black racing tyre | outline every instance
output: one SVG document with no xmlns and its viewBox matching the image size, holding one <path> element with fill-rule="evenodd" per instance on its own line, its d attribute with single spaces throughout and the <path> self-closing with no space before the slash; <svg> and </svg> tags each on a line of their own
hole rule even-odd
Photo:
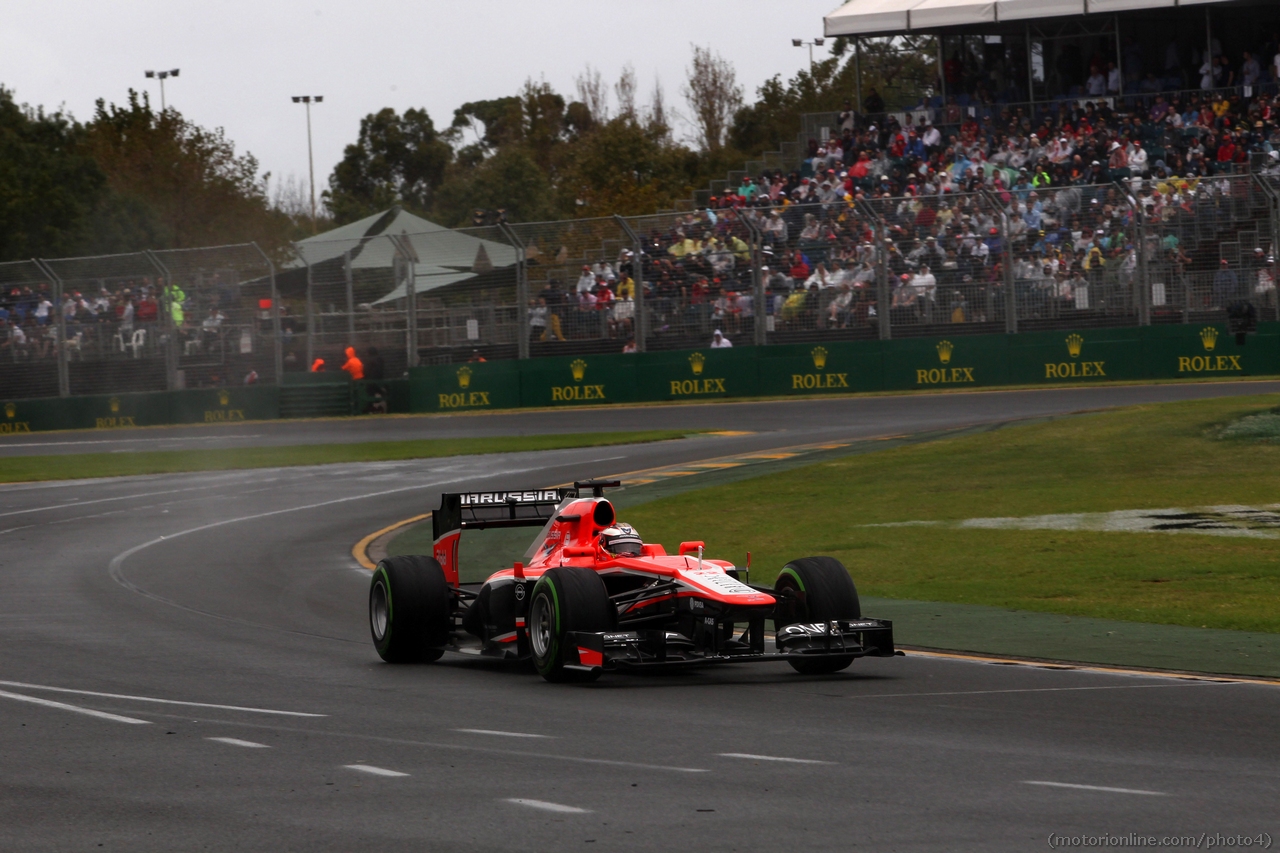
<svg viewBox="0 0 1280 853">
<path fill-rule="evenodd" d="M 600 672 L 589 673 L 564 669 L 565 635 L 572 631 L 598 632 L 615 630 L 617 622 L 617 612 L 599 575 L 593 570 L 576 567 L 558 567 L 547 570 L 533 587 L 527 624 L 531 654 L 536 670 L 548 681 L 554 682 L 595 680 Z"/>
<path fill-rule="evenodd" d="M 449 639 L 451 624 L 452 595 L 440 564 L 434 558 L 426 556 L 398 556 L 382 559 L 375 569 L 371 584 L 369 603 L 370 628 L 375 647 L 383 660 L 392 663 L 430 662 L 440 658 Z"/>
<path fill-rule="evenodd" d="M 791 561 L 783 568 L 774 584 L 779 600 L 778 612 L 775 618 L 775 631 L 794 623 L 860 619 L 861 615 L 860 602 L 853 580 L 841 562 L 832 557 L 805 557 Z M 809 660 L 793 659 L 788 661 L 795 670 L 803 674 L 826 674 L 846 669 L 855 659 L 850 655 Z"/>
</svg>

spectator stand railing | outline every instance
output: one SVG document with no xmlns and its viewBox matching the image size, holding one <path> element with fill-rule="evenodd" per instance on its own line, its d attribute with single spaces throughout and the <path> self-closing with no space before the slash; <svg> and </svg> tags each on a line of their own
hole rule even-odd
<svg viewBox="0 0 1280 853">
<path fill-rule="evenodd" d="M 59 390 L 71 395 L 93 393 L 108 389 L 114 392 L 163 390 L 175 388 L 174 319 L 182 315 L 182 304 L 168 288 L 163 270 L 148 252 L 41 260 L 60 290 L 56 346 L 60 358 L 66 362 L 67 383 Z"/>
<path fill-rule="evenodd" d="M 69 380 L 65 347 L 58 344 L 66 338 L 65 319 L 57 308 L 62 302 L 61 282 L 37 260 L 0 263 L 0 305 L 3 309 L 4 321 L 0 328 L 0 391 L 2 397 L 28 396 L 50 396 L 69 393 Z"/>
<path fill-rule="evenodd" d="M 523 336 L 531 356 L 583 354 L 645 348 L 646 339 L 637 339 L 637 315 L 645 295 L 637 293 L 635 255 L 644 250 L 644 231 L 634 221 L 615 216 L 565 221 L 511 224 L 505 227 L 516 250 L 515 282 L 521 285 L 526 323 L 523 333 L 514 329 L 512 342 Z M 638 273 L 644 279 L 647 270 Z"/>
<path fill-rule="evenodd" d="M 520 357 L 706 347 L 717 329 L 734 345 L 1030 331 L 1041 329 L 1222 321 L 1236 301 L 1253 301 L 1261 321 L 1276 318 L 1276 254 L 1280 224 L 1280 179 L 1255 173 L 1032 189 L 994 181 L 980 191 L 848 197 L 829 191 L 821 203 L 714 208 L 682 213 L 516 224 L 298 243 L 290 256 L 266 256 L 254 244 L 0 264 L 0 304 L 23 328 L 0 335 L 1 393 L 7 397 L 119 392 L 276 381 L 323 358 L 329 371 L 339 369 L 350 346 L 394 379 L 412 365 Z"/>
<path fill-rule="evenodd" d="M 253 243 L 211 247 L 155 251 L 149 254 L 165 279 L 166 291 L 181 310 L 175 314 L 174 345 L 170 350 L 177 379 L 169 384 L 171 388 L 248 384 L 277 381 L 283 369 L 283 348 L 297 331 L 297 317 L 278 292 L 275 260 Z"/>
</svg>

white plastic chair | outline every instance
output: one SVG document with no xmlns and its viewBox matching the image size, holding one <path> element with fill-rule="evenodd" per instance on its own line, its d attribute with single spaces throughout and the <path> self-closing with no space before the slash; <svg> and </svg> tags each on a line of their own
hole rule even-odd
<svg viewBox="0 0 1280 853">
<path fill-rule="evenodd" d="M 130 342 L 126 345 L 131 348 L 135 359 L 140 357 L 139 350 L 145 346 L 146 329 L 138 329 L 134 331 Z"/>
</svg>

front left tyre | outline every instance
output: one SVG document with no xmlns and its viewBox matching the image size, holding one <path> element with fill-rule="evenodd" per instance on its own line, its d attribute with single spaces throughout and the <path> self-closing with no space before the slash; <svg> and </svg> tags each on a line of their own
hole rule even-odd
<svg viewBox="0 0 1280 853">
<path fill-rule="evenodd" d="M 452 595 L 440 564 L 429 556 L 396 556 L 381 560 L 375 569 L 371 583 L 369 602 L 370 627 L 375 647 L 383 660 L 392 663 L 430 662 L 440 658 L 449 639 L 451 624 Z"/>
<path fill-rule="evenodd" d="M 860 599 L 850 574 L 841 562 L 831 557 L 817 556 L 793 560 L 782 569 L 775 583 L 775 594 L 779 602 L 775 622 L 775 631 L 780 630 L 788 624 L 808 622 L 825 622 L 835 620 L 856 620 L 861 618 Z M 847 668 L 855 660 L 853 655 L 817 657 L 810 659 L 798 656 L 788 661 L 795 670 L 803 674 L 830 674 Z"/>
<path fill-rule="evenodd" d="M 592 672 L 566 668 L 566 635 L 571 632 L 604 632 L 616 629 L 617 612 L 599 575 L 593 570 L 576 567 L 556 567 L 548 570 L 540 577 L 533 590 L 527 622 L 531 655 L 536 669 L 548 682 L 593 681 L 601 675 L 599 668 Z"/>
</svg>

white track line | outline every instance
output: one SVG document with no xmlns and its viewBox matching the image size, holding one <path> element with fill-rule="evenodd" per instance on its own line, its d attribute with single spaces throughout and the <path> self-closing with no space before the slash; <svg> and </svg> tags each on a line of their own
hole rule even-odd
<svg viewBox="0 0 1280 853">
<path fill-rule="evenodd" d="M 410 774 L 370 765 L 353 764 L 343 766 L 347 769 L 384 777 L 408 777 Z"/>
<path fill-rule="evenodd" d="M 228 737 L 208 737 L 206 739 L 211 741 L 239 747 L 250 748 L 269 748 L 267 745 L 250 741 Z"/>
<path fill-rule="evenodd" d="M 750 760 L 804 764 L 821 765 L 827 765 L 834 764 L 835 762 L 787 757 L 783 757 L 740 753 L 719 753 L 720 757 Z"/>
<path fill-rule="evenodd" d="M 1051 787 L 1126 794 L 1152 796 L 1168 796 L 1168 793 L 1145 790 L 1067 783 L 1048 781 L 1041 781 L 1027 780 L 1022 784 Z"/>
<path fill-rule="evenodd" d="M 1116 690 L 1130 690 L 1206 686 L 1231 683 L 1202 679 L 1195 682 L 1185 680 L 1173 683 L 1101 685 L 1073 687 L 1033 688 L 1018 688 L 962 691 L 947 691 L 879 694 L 875 693 L 848 695 L 841 697 L 851 699 L 910 698 L 945 696 L 1019 694 Z"/>
<path fill-rule="evenodd" d="M 74 712 L 101 719 L 130 724 L 151 724 L 150 721 L 127 717 L 77 706 L 0 690 L 0 698 L 7 698 L 46 707 Z"/>
<path fill-rule="evenodd" d="M 54 505 L 9 511 L 0 513 L 0 517 L 5 517 L 49 510 L 68 509 L 77 509 L 84 506 L 106 502 L 110 502 L 152 497 L 157 495 L 172 494 L 203 489 L 207 490 L 207 487 L 189 487 L 184 488 L 149 492 L 145 493 L 126 495 L 83 501 L 78 501 Z"/>
<path fill-rule="evenodd" d="M 263 519 L 289 513 L 299 512 L 361 500 L 418 490 L 428 489 L 463 481 L 457 478 L 343 497 L 308 504 L 290 507 L 221 520 L 201 525 L 154 538 L 117 554 L 109 563 L 108 572 L 114 580 L 132 591 L 167 603 L 171 603 L 136 586 L 127 580 L 122 573 L 122 563 L 134 554 L 156 544 L 204 531 L 236 523 Z M 511 469 L 507 474 L 520 474 L 539 468 Z"/>
<path fill-rule="evenodd" d="M 517 798 L 507 798 L 505 802 L 551 812 L 569 814 L 585 814 L 590 813 L 590 810 L 551 802 L 529 799 Z"/>
<path fill-rule="evenodd" d="M 329 716 L 324 714 L 309 713 L 228 705 L 162 699 L 158 698 L 80 690 L 17 682 L 0 680 L 0 685 L 6 686 L 112 699 L 215 709 L 285 716 L 317 718 Z"/>
<path fill-rule="evenodd" d="M 549 738 L 550 736 L 539 734 L 494 730 L 467 728 L 460 728 L 453 731 L 464 733 L 521 738 Z"/>
</svg>

